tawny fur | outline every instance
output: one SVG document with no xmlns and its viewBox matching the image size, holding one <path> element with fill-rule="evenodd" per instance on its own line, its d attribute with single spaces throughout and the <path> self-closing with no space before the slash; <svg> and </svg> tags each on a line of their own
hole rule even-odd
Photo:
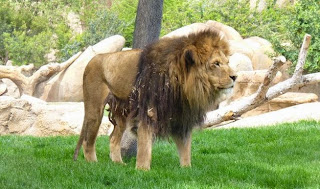
<svg viewBox="0 0 320 189">
<path fill-rule="evenodd" d="M 126 124 L 130 123 L 134 120 L 138 120 L 138 147 L 136 168 L 150 170 L 153 133 L 159 136 L 172 136 L 178 148 L 181 166 L 191 166 L 191 133 L 194 126 L 201 123 L 208 108 L 214 102 L 219 89 L 232 86 L 232 73 L 228 65 L 229 45 L 216 31 L 206 30 L 186 37 L 172 38 L 165 38 L 147 46 L 142 52 L 122 52 L 100 56 L 89 62 L 84 74 L 84 84 L 85 118 L 79 141 L 75 153 L 74 160 L 83 143 L 85 156 L 88 161 L 96 161 L 95 142 L 102 115 L 104 105 L 108 94 L 110 93 L 112 101 L 108 101 L 111 105 L 111 112 L 117 125 L 110 139 L 110 155 L 113 162 L 122 162 L 120 151 L 120 141 Z M 130 112 L 123 112 L 129 110 L 130 103 Z"/>
</svg>

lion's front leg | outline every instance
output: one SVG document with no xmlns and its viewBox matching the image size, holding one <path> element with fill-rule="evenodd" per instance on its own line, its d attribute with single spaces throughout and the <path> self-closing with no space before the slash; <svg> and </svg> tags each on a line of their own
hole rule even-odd
<svg viewBox="0 0 320 189">
<path fill-rule="evenodd" d="M 120 143 L 125 129 L 126 127 L 126 121 L 125 117 L 121 116 L 122 117 L 118 116 L 120 117 L 115 117 L 115 120 L 117 124 L 115 127 L 113 132 L 110 137 L 110 157 L 113 162 L 122 163 L 123 163 L 123 161 L 121 155 L 121 147 Z"/>
<path fill-rule="evenodd" d="M 173 139 L 176 144 L 178 151 L 180 159 L 180 166 L 183 167 L 190 167 L 191 165 L 191 132 L 184 137 L 180 136 L 174 136 Z"/>
<path fill-rule="evenodd" d="M 136 165 L 136 169 L 145 170 L 150 170 L 151 161 L 152 145 L 152 128 L 148 125 L 141 122 L 139 124 L 137 133 L 138 137 L 137 156 Z"/>
</svg>

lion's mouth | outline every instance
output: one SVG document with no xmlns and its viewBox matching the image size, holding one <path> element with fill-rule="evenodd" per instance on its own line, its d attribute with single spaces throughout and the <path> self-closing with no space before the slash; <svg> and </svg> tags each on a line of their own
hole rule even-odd
<svg viewBox="0 0 320 189">
<path fill-rule="evenodd" d="M 218 86 L 217 88 L 219 89 L 223 89 L 232 88 L 234 86 L 234 82 L 231 82 L 231 83 L 223 85 Z"/>
</svg>

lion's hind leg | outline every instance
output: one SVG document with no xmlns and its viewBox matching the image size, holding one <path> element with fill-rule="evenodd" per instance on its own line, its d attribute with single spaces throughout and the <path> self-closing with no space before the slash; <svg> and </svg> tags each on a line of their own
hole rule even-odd
<svg viewBox="0 0 320 189">
<path fill-rule="evenodd" d="M 109 92 L 107 85 L 103 82 L 103 78 L 97 77 L 96 70 L 86 69 L 84 77 L 83 87 L 84 101 L 84 107 L 85 113 L 82 130 L 81 129 L 80 137 L 74 158 L 75 159 L 78 152 L 82 144 L 85 158 L 87 161 L 97 161 L 95 146 L 96 139 L 101 122 L 104 111 L 105 104 L 105 100 Z"/>
</svg>

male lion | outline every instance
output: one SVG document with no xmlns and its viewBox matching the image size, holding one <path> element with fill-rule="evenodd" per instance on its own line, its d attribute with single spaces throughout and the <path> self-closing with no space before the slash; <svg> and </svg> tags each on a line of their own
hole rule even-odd
<svg viewBox="0 0 320 189">
<path fill-rule="evenodd" d="M 191 166 L 191 134 L 194 126 L 201 124 L 210 105 L 214 103 L 219 89 L 232 87 L 234 78 L 228 64 L 229 47 L 227 41 L 214 30 L 205 30 L 185 37 L 171 38 L 163 38 L 147 46 L 141 51 L 122 52 L 95 57 L 88 65 L 84 74 L 84 86 L 85 117 L 79 141 L 75 153 L 75 160 L 83 142 L 85 158 L 89 161 L 96 161 L 95 142 L 102 115 L 105 102 L 109 103 L 113 120 L 116 124 L 115 129 L 110 138 L 110 154 L 112 161 L 122 162 L 120 146 L 120 141 L 127 122 L 132 125 L 133 120 L 137 121 L 137 136 L 138 140 L 136 168 L 150 170 L 152 143 L 153 135 L 163 137 L 171 136 L 176 144 L 179 153 L 181 166 Z"/>
</svg>

